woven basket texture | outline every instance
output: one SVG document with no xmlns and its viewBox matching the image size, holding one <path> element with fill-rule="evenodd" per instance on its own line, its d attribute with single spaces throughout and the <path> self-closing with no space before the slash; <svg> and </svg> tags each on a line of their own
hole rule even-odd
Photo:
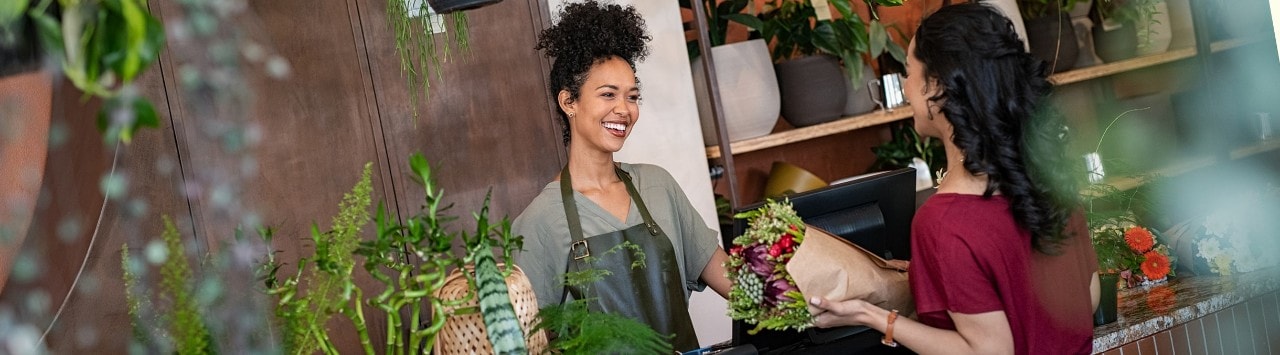
<svg viewBox="0 0 1280 355">
<path fill-rule="evenodd" d="M 456 308 L 446 310 L 447 317 L 444 327 L 438 335 L 433 352 L 437 354 L 493 354 L 492 347 L 488 339 L 483 320 L 478 308 L 478 301 L 474 298 Z M 548 340 L 544 332 L 529 333 L 533 327 L 538 309 L 537 299 L 529 280 L 518 266 L 514 266 L 514 270 L 505 280 L 508 287 L 509 297 L 526 336 L 526 346 L 530 354 L 540 354 L 546 351 Z M 444 286 L 437 292 L 436 297 L 446 301 L 463 299 L 470 291 L 470 285 L 460 270 L 454 270 L 447 278 Z M 472 309 L 472 313 L 454 314 L 459 309 Z M 466 271 L 472 272 L 469 266 Z M 500 264 L 500 268 L 506 268 Z"/>
</svg>

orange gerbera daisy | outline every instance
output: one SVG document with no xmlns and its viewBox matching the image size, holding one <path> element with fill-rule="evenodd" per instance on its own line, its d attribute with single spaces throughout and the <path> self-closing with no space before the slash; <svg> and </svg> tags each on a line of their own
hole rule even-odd
<svg viewBox="0 0 1280 355">
<path fill-rule="evenodd" d="M 1171 265 L 1167 256 L 1155 251 L 1144 253 L 1144 261 L 1141 263 L 1140 268 L 1144 275 L 1150 280 L 1158 280 L 1164 278 L 1169 274 Z"/>
<path fill-rule="evenodd" d="M 1154 245 L 1154 237 L 1147 229 L 1135 226 L 1125 231 L 1124 238 L 1129 247 L 1133 250 L 1139 253 L 1145 253 L 1151 250 Z"/>
</svg>

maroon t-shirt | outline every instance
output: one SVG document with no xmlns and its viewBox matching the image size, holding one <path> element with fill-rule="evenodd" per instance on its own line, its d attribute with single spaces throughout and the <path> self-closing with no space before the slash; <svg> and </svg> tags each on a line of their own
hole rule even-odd
<svg viewBox="0 0 1280 355">
<path fill-rule="evenodd" d="M 1049 255 L 1033 251 L 1028 231 L 1018 226 L 1009 210 L 1008 200 L 998 194 L 988 199 L 978 195 L 942 193 L 933 196 L 916 212 L 912 227 L 912 258 L 909 270 L 910 282 L 919 321 L 933 327 L 954 330 L 955 326 L 947 312 L 974 314 L 1003 310 L 1011 327 L 1016 354 L 1089 354 L 1092 349 L 1092 308 L 1089 289 L 1092 273 L 1096 271 L 1096 258 L 1083 220 L 1078 214 L 1069 221 L 1068 230 L 1074 234 L 1059 250 L 1059 255 Z"/>
</svg>

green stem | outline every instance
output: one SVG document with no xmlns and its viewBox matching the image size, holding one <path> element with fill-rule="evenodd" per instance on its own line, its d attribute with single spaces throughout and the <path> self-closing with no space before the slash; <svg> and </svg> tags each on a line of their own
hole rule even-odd
<svg viewBox="0 0 1280 355">
<path fill-rule="evenodd" d="M 1101 135 L 1093 153 L 1098 153 L 1101 145 L 1107 133 L 1116 122 L 1121 118 L 1129 113 L 1136 111 L 1146 110 L 1152 107 L 1146 107 L 1144 108 L 1132 109 L 1122 113 L 1112 120 Z"/>
</svg>

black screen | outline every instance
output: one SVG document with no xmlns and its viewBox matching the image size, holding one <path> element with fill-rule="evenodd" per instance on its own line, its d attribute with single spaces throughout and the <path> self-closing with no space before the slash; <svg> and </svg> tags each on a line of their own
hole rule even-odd
<svg viewBox="0 0 1280 355">
<path fill-rule="evenodd" d="M 877 173 L 820 189 L 792 195 L 788 197 L 798 215 L 808 224 L 819 227 L 856 244 L 887 259 L 910 259 L 910 225 L 916 208 L 915 169 L 905 168 L 899 170 Z M 879 332 L 866 332 L 870 328 L 860 327 L 849 327 L 826 329 L 812 329 L 801 332 L 762 331 L 754 335 L 746 333 L 755 326 L 734 320 L 733 344 L 752 343 L 763 353 L 774 352 L 790 352 L 838 340 L 844 341 L 863 332 L 868 339 L 879 339 Z M 747 227 L 747 220 L 735 220 L 733 236 L 741 235 Z M 761 207 L 764 203 L 757 203 L 739 210 L 748 211 Z M 732 246 L 732 238 L 724 241 L 724 245 Z M 842 346 L 844 354 L 852 349 Z M 869 340 L 873 344 L 878 344 L 878 340 Z"/>
</svg>

